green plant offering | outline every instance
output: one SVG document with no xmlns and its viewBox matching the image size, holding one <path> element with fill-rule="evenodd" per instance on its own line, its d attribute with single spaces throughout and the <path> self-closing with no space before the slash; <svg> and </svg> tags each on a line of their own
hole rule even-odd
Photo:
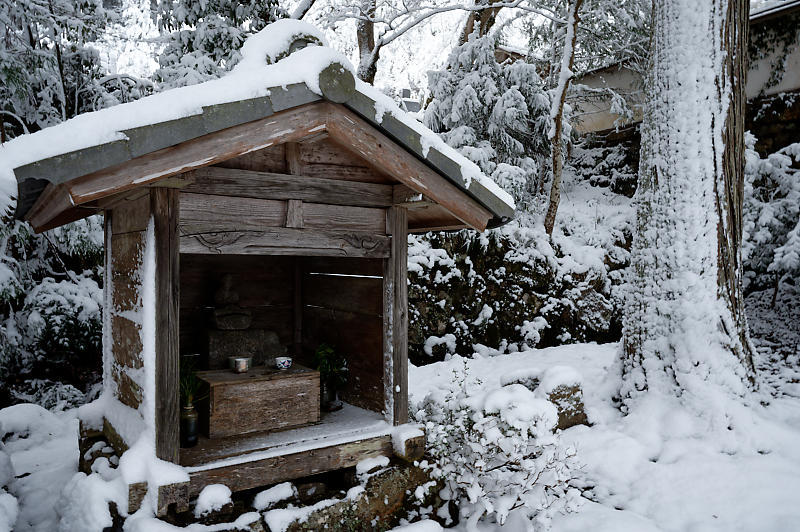
<svg viewBox="0 0 800 532">
<path fill-rule="evenodd" d="M 315 367 L 320 373 L 320 380 L 329 384 L 336 390 L 343 388 L 347 381 L 347 361 L 344 355 L 336 351 L 334 347 L 326 343 L 322 343 L 317 348 L 314 355 L 314 363 Z"/>
<path fill-rule="evenodd" d="M 202 384 L 201 380 L 197 377 L 194 367 L 193 361 L 187 358 L 181 358 L 179 385 L 181 400 L 184 407 L 193 406 L 195 402 L 202 399 L 202 397 L 198 397 Z"/>
</svg>

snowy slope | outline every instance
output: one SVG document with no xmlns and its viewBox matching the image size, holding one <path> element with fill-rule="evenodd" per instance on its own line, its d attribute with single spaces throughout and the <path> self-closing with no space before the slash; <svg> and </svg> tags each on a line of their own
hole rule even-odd
<svg viewBox="0 0 800 532">
<path fill-rule="evenodd" d="M 800 518 L 797 495 L 800 491 L 800 399 L 784 397 L 774 400 L 766 407 L 752 406 L 752 437 L 738 442 L 738 450 L 729 448 L 730 443 L 707 437 L 702 423 L 675 404 L 663 402 L 649 404 L 645 415 L 622 417 L 612 400 L 619 383 L 613 364 L 618 344 L 579 344 L 493 357 L 466 360 L 470 375 L 480 378 L 484 391 L 498 387 L 504 376 L 523 369 L 569 365 L 584 377 L 584 398 L 591 427 L 579 426 L 563 431 L 562 439 L 575 443 L 583 469 L 579 479 L 585 501 L 579 512 L 555 518 L 552 529 L 558 532 L 578 531 L 641 532 L 662 530 L 783 531 L 795 529 Z M 426 394 L 446 387 L 454 371 L 466 361 L 455 356 L 450 361 L 410 368 L 411 403 L 420 401 Z"/>
</svg>

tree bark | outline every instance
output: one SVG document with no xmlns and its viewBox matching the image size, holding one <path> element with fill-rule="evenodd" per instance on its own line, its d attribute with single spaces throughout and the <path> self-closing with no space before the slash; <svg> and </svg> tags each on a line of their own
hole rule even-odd
<svg viewBox="0 0 800 532">
<path fill-rule="evenodd" d="M 471 11 L 468 16 L 466 22 L 459 39 L 459 45 L 463 45 L 468 41 L 469 37 L 475 29 L 476 23 L 478 27 L 478 35 L 482 37 L 488 34 L 488 33 L 494 25 L 498 14 L 501 8 L 493 8 L 483 9 L 479 11 Z M 486 0 L 476 0 L 474 5 L 486 4 Z M 489 0 L 488 5 L 495 4 L 501 0 Z"/>
<path fill-rule="evenodd" d="M 563 170 L 563 149 L 562 145 L 563 115 L 566 96 L 572 76 L 572 70 L 574 65 L 575 49 L 577 38 L 577 30 L 579 23 L 579 13 L 583 0 L 574 0 L 569 8 L 567 29 L 559 72 L 559 80 L 554 93 L 554 104 L 550 112 L 554 123 L 551 139 L 551 152 L 553 176 L 551 186 L 548 209 L 545 218 L 544 224 L 547 235 L 552 235 L 556 216 L 560 200 L 561 182 Z"/>
<path fill-rule="evenodd" d="M 744 160 L 744 93 L 749 3 L 736 0 L 654 0 L 650 72 L 646 80 L 647 106 L 643 122 L 639 187 L 635 198 L 636 214 L 629 281 L 623 320 L 623 341 L 621 359 L 623 382 L 620 393 L 625 403 L 647 391 L 705 397 L 710 385 L 742 397 L 755 385 L 755 372 L 743 303 L 741 246 Z"/>
<path fill-rule="evenodd" d="M 359 51 L 359 64 L 357 70 L 357 74 L 360 79 L 373 85 L 377 70 L 377 63 L 379 56 L 380 50 L 376 48 L 374 26 L 374 22 L 367 20 L 359 20 L 357 26 L 357 40 Z M 369 17 L 373 16 L 375 12 L 376 6 L 375 0 L 364 0 L 362 4 L 362 15 Z"/>
</svg>

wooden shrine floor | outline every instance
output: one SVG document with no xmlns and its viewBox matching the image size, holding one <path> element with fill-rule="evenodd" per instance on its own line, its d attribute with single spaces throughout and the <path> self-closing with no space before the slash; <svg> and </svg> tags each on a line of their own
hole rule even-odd
<svg viewBox="0 0 800 532">
<path fill-rule="evenodd" d="M 323 413 L 320 422 L 312 425 L 277 432 L 255 433 L 222 438 L 210 439 L 201 435 L 196 447 L 180 449 L 180 465 L 187 467 L 189 472 L 231 465 L 238 462 L 255 460 L 270 456 L 290 454 L 305 450 L 341 444 L 365 439 L 391 435 L 392 428 L 380 414 L 353 406 L 345 403 L 341 410 L 330 413 Z"/>
<path fill-rule="evenodd" d="M 189 496 L 196 497 L 205 486 L 212 484 L 225 484 L 234 492 L 264 486 L 352 466 L 363 460 L 380 456 L 392 456 L 392 426 L 379 414 L 346 404 L 340 411 L 324 414 L 320 422 L 313 425 L 279 432 L 259 433 L 215 439 L 201 438 L 197 446 L 181 450 L 180 461 L 190 475 Z"/>
</svg>

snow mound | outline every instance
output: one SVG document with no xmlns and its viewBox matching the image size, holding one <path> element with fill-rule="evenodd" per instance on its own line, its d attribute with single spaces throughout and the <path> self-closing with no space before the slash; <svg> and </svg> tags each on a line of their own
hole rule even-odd
<svg viewBox="0 0 800 532">
<path fill-rule="evenodd" d="M 254 499 L 252 506 L 259 511 L 263 511 L 268 509 L 272 506 L 281 501 L 294 497 L 297 493 L 296 489 L 289 481 L 272 487 L 266 490 L 259 492 Z"/>
<path fill-rule="evenodd" d="M 71 480 L 64 487 L 61 498 L 58 502 L 58 514 L 60 515 L 59 530 L 72 531 L 100 532 L 113 524 L 112 516 L 109 511 L 109 503 L 113 501 L 122 512 L 127 511 L 128 490 L 127 486 L 119 476 L 109 481 L 97 474 L 88 475 L 79 472 L 74 474 Z"/>
<path fill-rule="evenodd" d="M 16 498 L 6 492 L 2 489 L 0 489 L 0 532 L 11 532 L 14 528 L 17 519 L 18 511 L 18 504 Z"/>
<path fill-rule="evenodd" d="M 549 368 L 541 374 L 539 387 L 537 389 L 540 393 L 549 395 L 557 388 L 563 386 L 568 387 L 581 386 L 583 383 L 583 378 L 581 374 L 571 366 L 558 365 Z"/>
<path fill-rule="evenodd" d="M 511 384 L 492 391 L 481 398 L 482 410 L 487 414 L 498 414 L 500 418 L 511 426 L 520 430 L 532 428 L 541 421 L 547 427 L 551 429 L 556 425 L 558 418 L 556 407 L 548 401 L 537 397 L 531 390 L 520 384 Z"/>
<path fill-rule="evenodd" d="M 389 461 L 388 457 L 382 456 L 377 456 L 379 457 L 369 458 L 361 461 L 357 463 L 356 467 L 356 471 L 357 475 L 365 475 L 372 471 L 376 469 L 385 467 L 389 465 Z"/>
<path fill-rule="evenodd" d="M 231 496 L 231 490 L 226 486 L 222 484 L 212 484 L 205 487 L 201 492 L 198 497 L 194 512 L 194 517 L 199 518 L 221 509 L 226 505 L 232 503 Z"/>
<path fill-rule="evenodd" d="M 411 425 L 402 425 L 396 428 L 395 428 L 392 434 L 392 442 L 395 453 L 402 457 L 405 454 L 406 442 L 407 441 L 413 438 L 424 436 L 424 432 L 418 427 Z"/>
<path fill-rule="evenodd" d="M 0 410 L 0 441 L 12 441 L 22 438 L 29 438 L 48 437 L 52 426 L 61 423 L 57 416 L 37 404 L 19 404 Z"/>
<path fill-rule="evenodd" d="M 233 70 L 233 72 L 262 68 L 264 64 L 272 64 L 278 61 L 288 52 L 293 41 L 299 38 L 306 38 L 310 37 L 317 40 L 324 47 L 328 46 L 324 34 L 313 25 L 295 19 L 281 19 L 269 25 L 257 33 L 248 38 L 240 50 L 242 58 Z"/>
<path fill-rule="evenodd" d="M 525 368 L 510 372 L 500 377 L 500 382 L 501 386 L 505 386 L 513 384 L 532 383 L 530 384 L 537 383 L 541 380 L 542 369 L 533 367 L 535 368 Z M 533 386 L 527 386 L 532 390 Z"/>
<path fill-rule="evenodd" d="M 443 530 L 442 526 L 435 521 L 429 520 L 423 520 L 410 524 L 404 525 L 391 529 L 391 532 L 439 532 Z"/>
</svg>

